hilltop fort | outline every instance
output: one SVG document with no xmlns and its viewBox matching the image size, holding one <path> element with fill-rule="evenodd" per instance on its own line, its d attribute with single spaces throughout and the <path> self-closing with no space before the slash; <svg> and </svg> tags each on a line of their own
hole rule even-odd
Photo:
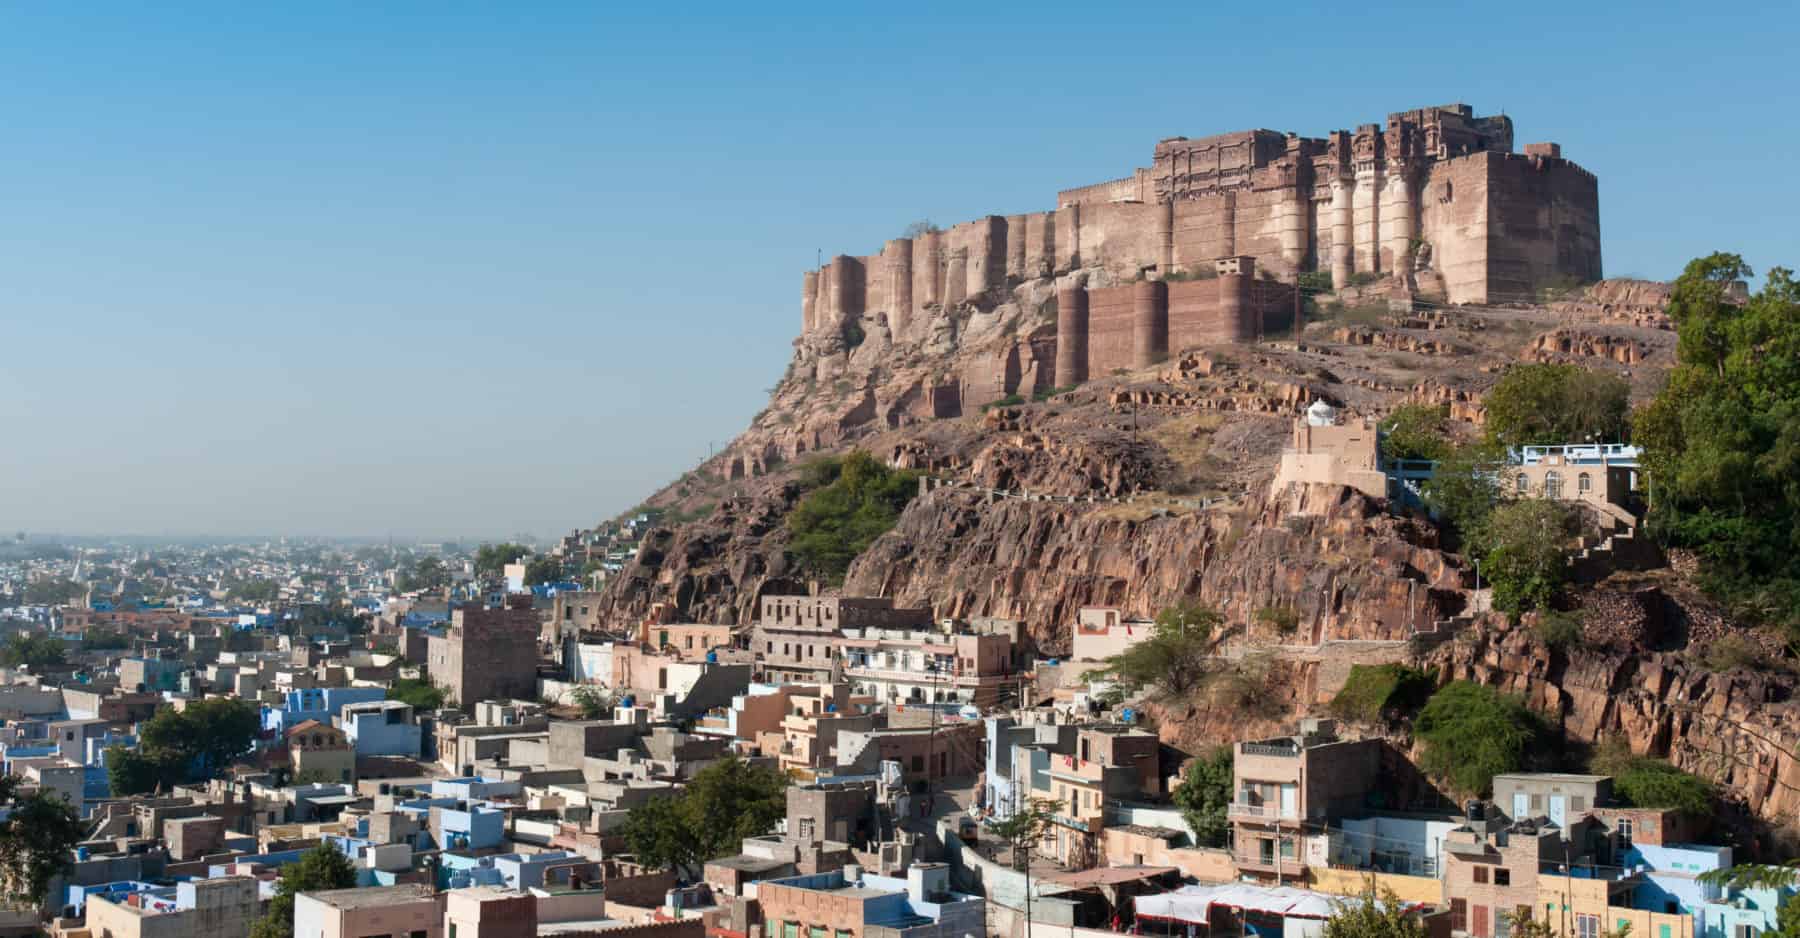
<svg viewBox="0 0 1800 938">
<path fill-rule="evenodd" d="M 1336 289 L 1379 279 L 1399 293 L 1456 303 L 1493 303 L 1532 299 L 1545 284 L 1596 281 L 1602 274 L 1597 180 L 1550 143 L 1530 144 L 1516 154 L 1512 121 L 1506 116 L 1478 116 L 1461 104 L 1391 113 L 1384 122 L 1314 137 L 1257 129 L 1200 138 L 1172 137 L 1155 144 L 1149 165 L 1118 179 L 1059 192 L 1054 211 L 985 218 L 889 241 L 874 256 L 839 256 L 802 278 L 802 342 L 863 335 L 877 325 L 897 341 L 927 332 L 931 311 L 999 304 L 1020 283 L 1058 277 L 1054 384 L 1068 385 L 1112 368 L 1153 364 L 1184 345 L 1239 341 L 1284 324 L 1300 273 L 1328 272 Z"/>
</svg>

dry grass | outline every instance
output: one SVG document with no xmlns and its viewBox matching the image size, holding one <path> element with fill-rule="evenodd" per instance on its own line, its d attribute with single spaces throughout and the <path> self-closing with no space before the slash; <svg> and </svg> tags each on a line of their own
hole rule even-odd
<svg viewBox="0 0 1800 938">
<path fill-rule="evenodd" d="M 1213 434 L 1224 422 L 1224 415 L 1210 412 L 1176 417 L 1162 423 L 1149 431 L 1148 436 L 1163 448 L 1177 469 L 1177 476 L 1170 488 L 1184 493 L 1201 491 L 1215 481 L 1220 470 L 1210 452 Z"/>
</svg>

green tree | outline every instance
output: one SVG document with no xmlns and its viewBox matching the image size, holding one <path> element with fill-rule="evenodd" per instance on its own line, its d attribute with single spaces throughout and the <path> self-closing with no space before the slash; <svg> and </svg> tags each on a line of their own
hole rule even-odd
<svg viewBox="0 0 1800 938">
<path fill-rule="evenodd" d="M 1435 692 L 1415 720 L 1415 731 L 1425 748 L 1420 764 L 1429 773 L 1447 779 L 1458 791 L 1479 795 L 1488 793 L 1494 775 L 1521 770 L 1549 739 L 1543 721 L 1519 700 L 1490 688 L 1465 681 L 1453 681 Z"/>
<path fill-rule="evenodd" d="M 1343 686 L 1329 704 L 1330 711 L 1338 718 L 1367 725 L 1377 724 L 1390 717 L 1414 712 L 1429 699 L 1435 688 L 1435 674 L 1396 663 L 1376 665 L 1353 665 Z"/>
<path fill-rule="evenodd" d="M 0 663 L 8 667 L 28 666 L 35 671 L 59 667 L 66 663 L 64 643 L 59 639 L 45 635 L 32 635 L 23 632 L 13 634 L 0 649 Z"/>
<path fill-rule="evenodd" d="M 232 579 L 225 585 L 228 597 L 239 602 L 261 605 L 273 602 L 280 597 L 280 585 L 271 580 L 248 578 Z"/>
<path fill-rule="evenodd" d="M 547 555 L 532 558 L 526 566 L 525 581 L 527 585 L 535 585 L 560 581 L 564 576 L 564 565 L 560 559 Z"/>
<path fill-rule="evenodd" d="M 302 893 L 355 887 L 357 877 L 355 863 L 329 843 L 321 843 L 301 856 L 297 861 L 282 867 L 275 893 L 263 918 L 254 923 L 250 932 L 251 938 L 294 938 L 294 913 L 295 897 Z"/>
<path fill-rule="evenodd" d="M 697 773 L 679 796 L 654 800 L 632 811 L 621 832 L 634 855 L 649 865 L 687 868 L 710 859 L 737 851 L 745 838 L 766 834 L 785 813 L 787 780 L 779 771 L 727 756 Z"/>
<path fill-rule="evenodd" d="M 120 774 L 113 777 L 114 783 L 140 784 L 145 772 L 153 771 L 157 779 L 166 784 L 195 777 L 210 778 L 250 750 L 261 726 L 257 708 L 249 702 L 234 698 L 213 697 L 189 702 L 183 710 L 163 707 L 139 728 L 139 755 L 150 762 L 154 769 L 147 769 L 128 759 L 118 760 Z"/>
<path fill-rule="evenodd" d="M 1545 608 L 1569 578 L 1568 551 L 1579 525 L 1577 515 L 1564 503 L 1540 499 L 1525 499 L 1504 504 L 1494 509 L 1479 536 L 1483 542 L 1483 573 L 1493 589 L 1493 606 L 1515 615 L 1531 609 Z"/>
<path fill-rule="evenodd" d="M 1372 878 L 1359 897 L 1338 903 L 1336 910 L 1326 921 L 1322 930 L 1322 938 L 1426 938 L 1427 931 L 1417 915 L 1407 911 L 1405 904 L 1390 890 L 1376 890 Z"/>
<path fill-rule="evenodd" d="M 1645 449 L 1643 463 L 1651 499 L 1651 528 L 1668 543 L 1693 550 L 1701 560 L 1704 586 L 1743 620 L 1787 626 L 1790 636 L 1800 642 L 1800 285 L 1785 268 L 1770 269 L 1763 288 L 1743 303 L 1731 298 L 1732 285 L 1753 273 L 1738 254 L 1715 254 L 1692 261 L 1673 285 L 1669 311 L 1678 328 L 1677 362 L 1660 394 L 1634 416 L 1634 437 Z"/>
<path fill-rule="evenodd" d="M 1628 429 L 1629 385 L 1621 377 L 1568 364 L 1523 364 L 1510 367 L 1483 399 L 1489 441 L 1510 446 L 1623 440 Z"/>
<path fill-rule="evenodd" d="M 576 706 L 582 710 L 582 719 L 591 720 L 601 719 L 610 715 L 615 709 L 615 701 L 610 695 L 593 685 L 582 685 L 572 692 L 571 697 Z"/>
<path fill-rule="evenodd" d="M 112 796 L 119 797 L 152 793 L 161 785 L 166 786 L 180 783 L 186 766 L 167 766 L 139 752 L 115 744 L 106 750 L 104 758 Z M 171 768 L 178 771 L 172 777 L 164 773 Z"/>
<path fill-rule="evenodd" d="M 1222 618 L 1215 610 L 1195 602 L 1184 602 L 1163 610 L 1157 617 L 1150 636 L 1127 647 L 1124 651 L 1107 659 L 1104 674 L 1133 693 L 1152 687 L 1168 695 L 1181 695 L 1193 689 L 1206 676 Z"/>
<path fill-rule="evenodd" d="M 131 637 L 123 632 L 101 628 L 91 628 L 82 634 L 81 645 L 83 650 L 118 650 L 130 648 L 131 643 Z"/>
<path fill-rule="evenodd" d="M 417 711 L 426 711 L 440 709 L 446 705 L 446 697 L 443 689 L 438 687 L 427 677 L 419 678 L 399 678 L 390 683 L 387 693 L 388 699 L 401 701 L 411 706 Z"/>
<path fill-rule="evenodd" d="M 1588 762 L 1590 773 L 1612 776 L 1614 795 L 1625 804 L 1636 807 L 1675 810 L 1691 819 L 1699 820 L 1711 817 L 1715 809 L 1716 791 L 1710 782 L 1682 770 L 1662 759 L 1633 753 L 1624 737 L 1614 736 L 1603 741 L 1595 749 Z"/>
<path fill-rule="evenodd" d="M 28 605 L 62 606 L 77 602 L 86 592 L 86 586 L 64 577 L 48 577 L 34 580 L 27 584 L 23 593 L 23 602 Z"/>
<path fill-rule="evenodd" d="M 87 834 L 77 809 L 59 794 L 43 788 L 28 796 L 19 795 L 21 778 L 9 775 L 0 778 L 0 805 L 7 809 L 5 819 L 0 821 L 0 896 L 10 903 L 35 906 L 44 900 L 51 881 L 72 869 L 73 849 Z"/>
<path fill-rule="evenodd" d="M 1197 847 L 1223 847 L 1228 840 L 1231 828 L 1226 816 L 1232 797 L 1234 755 L 1231 746 L 1218 746 L 1208 753 L 1191 761 L 1181 782 L 1172 794 L 1172 800 L 1181 809 L 1184 819 L 1195 834 Z"/>
<path fill-rule="evenodd" d="M 477 576 L 487 578 L 501 577 L 506 565 L 515 563 L 529 552 L 529 548 L 523 545 L 508 542 L 497 544 L 483 544 L 477 550 L 474 562 L 474 569 Z"/>
<path fill-rule="evenodd" d="M 396 590 L 402 592 L 439 590 L 450 584 L 449 570 L 441 559 L 434 555 L 427 555 L 401 567 L 395 579 Z"/>
<path fill-rule="evenodd" d="M 788 517 L 789 549 L 804 569 L 829 583 L 841 583 L 852 561 L 882 534 L 893 528 L 902 510 L 917 491 L 918 475 L 910 470 L 893 470 L 866 452 L 856 451 L 838 461 L 817 460 L 802 473 L 805 481 L 817 481 L 830 474 L 830 481 L 809 492 Z"/>
<path fill-rule="evenodd" d="M 1454 451 L 1454 443 L 1447 428 L 1448 410 L 1446 405 L 1408 404 L 1397 408 L 1380 422 L 1382 455 L 1389 460 L 1409 459 L 1444 460 Z"/>
<path fill-rule="evenodd" d="M 1437 519 L 1446 529 L 1453 544 L 1466 553 L 1473 552 L 1487 521 L 1501 498 L 1496 477 L 1503 454 L 1492 446 L 1483 444 L 1458 447 L 1438 462 L 1432 478 L 1423 483 L 1424 502 Z"/>
<path fill-rule="evenodd" d="M 1018 807 L 1005 819 L 990 822 L 989 830 L 1008 845 L 1014 869 L 1027 870 L 1031 848 L 1043 840 L 1053 821 L 1056 803 L 1047 799 L 1029 799 L 1025 804 Z"/>
</svg>

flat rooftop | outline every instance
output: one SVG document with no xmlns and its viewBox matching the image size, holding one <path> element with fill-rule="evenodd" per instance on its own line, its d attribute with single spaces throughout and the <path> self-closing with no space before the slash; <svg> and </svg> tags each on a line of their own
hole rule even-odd
<svg viewBox="0 0 1800 938">
<path fill-rule="evenodd" d="M 388 886 L 354 888 L 304 893 L 312 898 L 338 909 L 353 909 L 405 903 L 434 897 L 430 885 L 413 883 Z"/>
</svg>

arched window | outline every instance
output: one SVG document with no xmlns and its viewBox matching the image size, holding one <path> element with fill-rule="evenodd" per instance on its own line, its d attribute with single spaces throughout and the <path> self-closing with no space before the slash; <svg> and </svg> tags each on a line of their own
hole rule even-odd
<svg viewBox="0 0 1800 938">
<path fill-rule="evenodd" d="M 1592 481 L 1589 473 L 1583 472 L 1578 475 L 1578 493 L 1589 493 L 1592 489 Z"/>
<path fill-rule="evenodd" d="M 1546 498 L 1554 500 L 1562 499 L 1562 480 L 1560 474 L 1554 470 L 1550 470 L 1545 474 L 1544 489 L 1544 494 Z"/>
<path fill-rule="evenodd" d="M 1523 495 L 1529 492 L 1529 478 L 1524 472 L 1517 474 L 1515 482 L 1517 494 Z"/>
</svg>

